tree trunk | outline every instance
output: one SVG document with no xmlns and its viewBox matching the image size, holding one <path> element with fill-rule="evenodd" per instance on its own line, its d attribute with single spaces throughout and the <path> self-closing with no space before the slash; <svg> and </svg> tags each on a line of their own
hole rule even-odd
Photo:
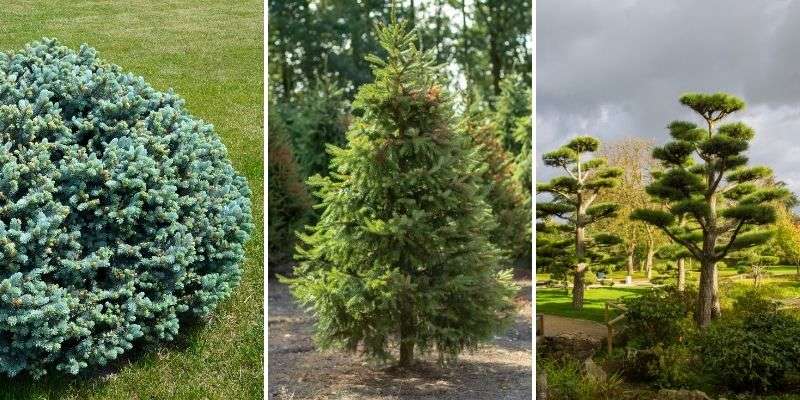
<svg viewBox="0 0 800 400">
<path fill-rule="evenodd" d="M 462 27 L 463 53 L 463 59 L 465 74 L 465 89 L 468 95 L 467 97 L 468 107 L 471 98 L 469 90 L 470 86 L 470 72 L 469 67 L 470 63 L 468 59 L 469 38 L 467 34 L 466 17 L 466 11 L 465 4 L 466 0 L 461 0 Z"/>
<path fill-rule="evenodd" d="M 700 282 L 696 318 L 699 328 L 706 328 L 714 317 L 714 310 L 716 298 L 715 281 L 715 271 L 716 267 L 715 262 L 706 260 L 701 260 Z"/>
<path fill-rule="evenodd" d="M 654 247 L 652 243 L 648 243 L 647 253 L 646 260 L 645 269 L 646 277 L 648 281 L 652 278 L 652 274 L 653 263 L 655 251 Z"/>
<path fill-rule="evenodd" d="M 573 308 L 577 310 L 582 310 L 584 299 L 584 276 L 587 266 L 583 261 L 585 249 L 584 236 L 584 228 L 580 226 L 583 210 L 580 205 L 577 217 L 578 222 L 578 226 L 576 229 L 576 254 L 578 262 L 575 272 L 573 285 L 572 304 Z"/>
<path fill-rule="evenodd" d="M 584 276 L 586 269 L 585 263 L 581 263 L 578 268 L 574 276 L 573 286 L 572 303 L 573 308 L 577 310 L 581 310 L 583 306 L 584 300 L 584 290 L 585 292 Z"/>
<path fill-rule="evenodd" d="M 414 358 L 415 336 L 415 324 L 412 303 L 405 300 L 401 310 L 400 333 L 400 357 L 399 366 L 405 368 L 409 367 L 413 364 Z"/>
<path fill-rule="evenodd" d="M 634 255 L 632 251 L 628 251 L 627 266 L 627 275 L 632 277 L 634 273 Z"/>
<path fill-rule="evenodd" d="M 684 257 L 677 260 L 678 268 L 677 287 L 680 292 L 685 291 L 686 274 L 685 261 Z"/>
</svg>

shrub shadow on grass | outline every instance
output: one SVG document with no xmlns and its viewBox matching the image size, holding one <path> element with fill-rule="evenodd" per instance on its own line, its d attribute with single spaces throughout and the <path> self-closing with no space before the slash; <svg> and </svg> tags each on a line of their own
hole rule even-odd
<svg viewBox="0 0 800 400">
<path fill-rule="evenodd" d="M 176 339 L 171 342 L 155 344 L 140 344 L 105 366 L 82 372 L 75 376 L 56 371 L 49 371 L 47 375 L 37 380 L 26 373 L 10 378 L 4 375 L 0 375 L 0 400 L 25 400 L 58 399 L 69 398 L 77 393 L 88 389 L 93 392 L 101 391 L 106 384 L 115 379 L 117 374 L 127 368 L 146 363 L 158 358 L 158 354 L 164 352 L 191 352 L 198 341 L 198 337 L 208 324 L 208 319 L 201 320 L 185 321 L 181 323 L 181 329 Z"/>
</svg>

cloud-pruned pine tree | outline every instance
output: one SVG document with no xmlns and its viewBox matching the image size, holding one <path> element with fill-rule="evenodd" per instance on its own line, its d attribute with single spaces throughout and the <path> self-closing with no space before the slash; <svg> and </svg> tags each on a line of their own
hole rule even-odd
<svg viewBox="0 0 800 400">
<path fill-rule="evenodd" d="M 543 154 L 544 165 L 560 168 L 568 174 L 554 178 L 548 183 L 537 184 L 537 194 L 546 193 L 551 196 L 550 200 L 537 203 L 537 217 L 541 220 L 551 217 L 556 217 L 569 227 L 574 236 L 574 251 L 571 255 L 572 260 L 573 288 L 572 306 L 577 309 L 583 308 L 584 290 L 584 277 L 594 260 L 603 260 L 611 256 L 602 249 L 618 244 L 619 238 L 602 233 L 592 236 L 588 235 L 586 231 L 587 227 L 604 219 L 614 216 L 619 208 L 618 204 L 610 202 L 594 203 L 602 192 L 615 187 L 620 183 L 621 169 L 607 166 L 605 159 L 598 157 L 591 158 L 591 153 L 596 152 L 600 144 L 598 140 L 589 136 L 578 136 L 557 150 Z"/>
<path fill-rule="evenodd" d="M 415 49 L 415 34 L 406 32 L 404 24 L 394 22 L 378 28 L 378 39 L 388 55 L 386 59 L 370 56 L 376 82 L 360 87 L 354 105 L 358 116 L 349 128 L 347 148 L 330 147 L 332 172 L 329 177 L 313 177 L 308 181 L 315 187 L 322 211 L 318 223 L 302 236 L 294 278 L 287 280 L 297 299 L 315 313 L 317 342 L 322 348 L 335 347 L 354 351 L 360 347 L 368 357 L 391 359 L 390 344 L 400 342 L 399 366 L 413 365 L 415 352 L 437 351 L 442 361 L 455 357 L 466 348 L 473 348 L 506 326 L 515 313 L 512 299 L 517 289 L 498 249 L 490 241 L 487 233 L 495 225 L 490 207 L 483 200 L 478 158 L 466 135 L 453 129 L 451 102 L 441 83 L 437 80 L 431 54 Z"/>
<path fill-rule="evenodd" d="M 743 123 L 737 122 L 719 125 L 723 118 L 744 108 L 744 102 L 738 98 L 724 93 L 706 94 L 690 93 L 682 96 L 680 102 L 694 111 L 703 119 L 704 127 L 685 121 L 674 121 L 668 127 L 673 140 L 654 150 L 653 156 L 661 162 L 664 168 L 647 188 L 648 193 L 658 202 L 666 205 L 664 209 L 638 209 L 630 217 L 657 226 L 675 242 L 686 248 L 693 258 L 697 259 L 701 267 L 698 308 L 696 317 L 699 327 L 707 327 L 712 319 L 720 315 L 716 264 L 731 252 L 762 244 L 771 238 L 772 231 L 765 227 L 775 221 L 775 210 L 771 202 L 785 197 L 789 194 L 785 188 L 764 186 L 765 180 L 772 175 L 767 167 L 748 167 L 745 152 L 754 136 L 754 130 Z M 686 218 L 685 224 L 678 223 L 682 216 Z"/>
<path fill-rule="evenodd" d="M 48 38 L 28 44 L 22 51 L 0 53 L 0 373 L 12 376 L 26 372 L 37 378 L 52 370 L 73 374 L 108 363 L 131 349 L 136 343 L 174 340 L 183 321 L 208 315 L 239 283 L 245 243 L 253 226 L 247 181 L 233 169 L 224 146 L 209 124 L 190 115 L 178 95 L 156 91 L 142 79 L 98 58 L 95 50 L 85 45 L 75 52 Z"/>
</svg>

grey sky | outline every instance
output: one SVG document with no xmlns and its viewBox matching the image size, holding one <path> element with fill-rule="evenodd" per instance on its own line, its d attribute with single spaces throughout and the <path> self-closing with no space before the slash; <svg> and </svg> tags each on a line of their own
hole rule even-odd
<svg viewBox="0 0 800 400">
<path fill-rule="evenodd" d="M 580 134 L 594 135 L 605 141 L 628 136 L 648 137 L 660 144 L 668 139 L 665 127 L 672 119 L 695 120 L 691 111 L 678 103 L 678 96 L 687 91 L 713 92 L 724 91 L 741 97 L 748 105 L 745 112 L 729 117 L 727 121 L 743 120 L 756 129 L 756 137 L 748 153 L 752 163 L 772 166 L 778 179 L 787 182 L 793 191 L 800 194 L 800 1 L 691 1 L 687 0 L 655 1 L 622 1 L 553 0 L 537 2 L 537 83 L 537 117 L 536 128 L 537 180 L 544 180 L 554 175 L 555 169 L 541 165 L 541 154 L 560 146 L 570 137 Z"/>
</svg>

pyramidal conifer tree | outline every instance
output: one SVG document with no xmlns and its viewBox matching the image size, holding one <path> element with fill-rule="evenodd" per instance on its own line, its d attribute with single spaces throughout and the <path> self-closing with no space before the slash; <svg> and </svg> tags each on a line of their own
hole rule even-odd
<svg viewBox="0 0 800 400">
<path fill-rule="evenodd" d="M 441 362 L 455 358 L 463 349 L 471 349 L 506 327 L 515 314 L 512 299 L 517 290 L 500 250 L 491 243 L 487 233 L 496 224 L 481 192 L 480 163 L 467 135 L 454 130 L 453 111 L 447 94 L 437 78 L 432 54 L 415 49 L 415 36 L 393 18 L 389 26 L 377 26 L 380 43 L 388 57 L 367 56 L 373 67 L 375 81 L 360 88 L 353 105 L 357 115 L 348 131 L 346 148 L 331 146 L 331 173 L 328 177 L 314 176 L 308 180 L 320 199 L 321 219 L 300 237 L 303 243 L 297 247 L 298 266 L 293 279 L 287 279 L 295 297 L 312 311 L 316 319 L 316 341 L 321 348 L 361 349 L 365 355 L 382 360 L 391 359 L 392 344 L 400 343 L 399 367 L 412 366 L 415 352 L 437 351 Z"/>
<path fill-rule="evenodd" d="M 663 209 L 640 209 L 631 214 L 631 218 L 643 221 L 659 228 L 676 243 L 684 247 L 700 264 L 700 274 L 698 308 L 695 316 L 699 327 L 704 328 L 720 314 L 716 265 L 731 253 L 762 244 L 769 240 L 774 232 L 767 226 L 775 221 L 776 212 L 772 202 L 785 198 L 789 193 L 785 188 L 765 185 L 772 172 L 766 167 L 747 167 L 748 159 L 744 154 L 754 136 L 754 130 L 742 122 L 719 124 L 723 118 L 744 108 L 742 99 L 723 93 L 708 94 L 691 93 L 681 96 L 680 102 L 697 113 L 703 122 L 702 126 L 686 121 L 673 121 L 668 127 L 673 140 L 653 150 L 653 156 L 662 162 L 664 170 L 654 175 L 654 180 L 646 190 L 659 203 L 666 205 Z M 685 223 L 679 223 L 682 217 L 686 218 Z"/>
</svg>

